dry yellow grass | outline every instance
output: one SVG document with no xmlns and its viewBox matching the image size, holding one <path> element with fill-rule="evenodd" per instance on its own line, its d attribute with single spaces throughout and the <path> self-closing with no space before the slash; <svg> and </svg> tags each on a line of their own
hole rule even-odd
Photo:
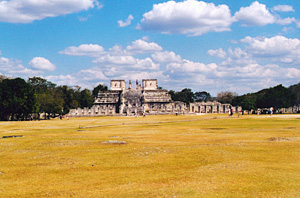
<svg viewBox="0 0 300 198">
<path fill-rule="evenodd" d="M 172 116 L 120 117 L 75 118 L 68 120 L 60 120 L 24 122 L 0 122 L 0 197 L 175 197 L 300 197 L 300 117 L 250 116 L 228 118 L 227 115 L 206 115 L 204 116 Z M 106 141 L 124 141 L 128 144 L 111 144 Z M 1 138 L 1 136 L 23 135 L 23 137 L 11 138 Z"/>
</svg>

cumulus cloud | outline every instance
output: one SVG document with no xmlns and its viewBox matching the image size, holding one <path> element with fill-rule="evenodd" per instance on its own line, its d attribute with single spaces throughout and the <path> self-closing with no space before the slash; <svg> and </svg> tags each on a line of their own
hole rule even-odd
<svg viewBox="0 0 300 198">
<path fill-rule="evenodd" d="M 44 73 L 43 71 L 39 70 L 33 70 L 26 67 L 22 65 L 22 62 L 18 60 L 15 60 L 4 57 L 0 57 L 0 73 L 2 73 L 7 76 L 16 77 L 23 77 L 25 78 L 36 75 L 40 75 Z"/>
<path fill-rule="evenodd" d="M 235 13 L 234 17 L 236 21 L 241 21 L 243 26 L 263 26 L 268 24 L 272 24 L 276 23 L 280 25 L 287 25 L 297 21 L 294 17 L 290 18 L 290 17 L 282 19 L 279 15 L 273 15 L 265 5 L 255 1 L 248 7 L 241 7 L 239 11 Z M 281 5 L 273 7 L 273 10 L 280 11 L 285 11 L 285 12 L 289 10 L 292 11 L 292 7 L 284 5 Z"/>
<path fill-rule="evenodd" d="M 56 75 L 58 76 L 52 75 L 44 77 L 46 78 L 46 79 L 59 85 L 67 85 L 71 86 L 78 85 L 77 83 L 77 79 L 73 76 L 70 74 L 66 75 Z"/>
<path fill-rule="evenodd" d="M 74 46 L 69 47 L 64 50 L 59 52 L 59 53 L 72 56 L 85 56 L 96 57 L 100 55 L 102 55 L 106 53 L 103 47 L 96 44 L 83 44 L 79 46 L 78 47 Z"/>
<path fill-rule="evenodd" d="M 288 5 L 276 5 L 278 6 L 274 6 L 272 9 L 272 10 L 280 12 L 295 12 L 295 11 L 292 6 Z"/>
<path fill-rule="evenodd" d="M 29 65 L 30 65 L 34 68 L 40 70 L 54 71 L 56 68 L 56 66 L 47 59 L 42 57 L 36 57 L 32 59 L 29 63 Z"/>
<path fill-rule="evenodd" d="M 144 59 L 138 59 L 137 61 L 137 65 L 136 63 L 135 67 L 138 68 L 146 70 L 159 70 L 160 68 L 160 64 L 154 63 L 151 58 L 148 57 Z"/>
<path fill-rule="evenodd" d="M 73 73 L 65 75 L 50 75 L 45 77 L 46 79 L 59 85 L 65 85 L 72 86 L 77 85 L 81 87 L 86 88 L 92 89 L 96 86 L 101 82 L 107 81 L 109 79 L 102 73 L 101 69 L 94 67 L 96 68 L 91 68 L 86 70 L 82 70 L 76 73 Z"/>
<path fill-rule="evenodd" d="M 248 58 L 246 59 L 250 58 L 248 54 L 246 53 L 248 52 L 246 52 L 240 48 L 235 48 L 233 51 L 232 48 L 230 48 L 228 49 L 228 53 L 230 57 L 231 58 L 235 59 L 239 59 L 244 58 L 242 59 Z"/>
<path fill-rule="evenodd" d="M 166 88 L 176 89 L 179 90 L 188 87 L 194 89 L 194 91 L 207 90 L 214 95 L 220 90 L 227 90 L 242 93 L 251 92 L 281 83 L 291 84 L 297 82 L 300 77 L 300 71 L 297 67 L 296 63 L 300 54 L 299 50 L 300 40 L 296 39 L 289 39 L 282 36 L 267 38 L 258 38 L 246 37 L 240 41 L 241 46 L 236 48 L 229 47 L 227 51 L 221 48 L 208 50 L 207 54 L 225 59 L 218 62 L 205 63 L 185 59 L 174 52 L 170 51 L 164 51 L 159 44 L 141 39 L 134 41 L 127 46 L 115 45 L 111 48 L 103 53 L 96 56 L 91 56 L 86 53 L 80 54 L 91 57 L 96 66 L 96 68 L 84 70 L 70 76 L 66 76 L 65 80 L 81 86 L 106 81 L 110 79 L 133 79 L 155 78 L 159 79 L 161 85 L 170 85 Z M 58 78 L 55 82 L 59 82 Z"/>
<path fill-rule="evenodd" d="M 217 32 L 230 31 L 230 26 L 233 22 L 229 7 L 226 5 L 219 5 L 217 6 L 212 3 L 207 3 L 202 1 L 192 0 L 185 0 L 187 1 L 180 2 L 170 1 L 163 3 L 153 5 L 153 9 L 143 15 L 143 18 L 137 28 L 147 31 L 157 31 L 162 33 L 171 34 L 183 34 L 193 36 L 198 36 L 210 32 Z"/>
<path fill-rule="evenodd" d="M 181 55 L 177 55 L 173 52 L 166 51 L 162 52 L 156 52 L 153 54 L 151 56 L 154 61 L 160 63 L 164 63 L 177 62 L 181 62 L 182 60 L 180 56 Z"/>
<path fill-rule="evenodd" d="M 124 23 L 122 20 L 120 20 L 118 21 L 119 27 L 125 27 L 130 25 L 132 20 L 135 18 L 131 15 L 130 14 Z"/>
<path fill-rule="evenodd" d="M 288 25 L 294 22 L 298 22 L 297 21 L 293 16 L 292 18 L 288 17 L 283 19 L 277 17 L 277 19 L 276 23 L 280 25 Z"/>
<path fill-rule="evenodd" d="M 300 62 L 300 40 L 296 38 L 294 39 L 287 38 L 283 36 L 277 36 L 269 38 L 253 38 L 248 36 L 241 40 L 243 42 L 247 44 L 246 49 L 248 53 L 255 57 L 262 58 L 268 58 L 269 61 L 280 62 L 284 63 L 299 64 Z"/>
<path fill-rule="evenodd" d="M 94 58 L 93 62 L 100 67 L 104 75 L 112 77 L 113 76 L 122 75 L 131 71 L 140 72 L 148 72 L 152 70 L 159 70 L 161 64 L 153 61 L 151 57 L 139 58 L 134 56 L 144 54 L 146 55 L 161 51 L 164 49 L 156 43 L 152 42 L 148 42 L 142 39 L 139 39 L 134 41 L 129 45 L 124 48 L 120 45 L 115 45 L 107 51 L 101 46 L 96 44 L 83 44 L 77 47 L 75 46 L 68 47 L 64 50 L 58 53 L 73 56 L 86 56 Z"/>
<path fill-rule="evenodd" d="M 101 57 L 93 61 L 95 64 L 101 65 L 106 75 L 106 72 L 110 73 L 110 75 L 123 74 L 121 73 L 127 72 L 131 70 L 137 71 L 150 70 L 155 70 L 159 69 L 160 65 L 161 64 L 155 63 L 153 62 L 151 58 L 148 57 L 144 59 L 138 59 L 131 56 L 114 56 L 106 55 L 108 56 Z"/>
<path fill-rule="evenodd" d="M 173 72 L 183 72 L 187 73 L 200 72 L 213 72 L 217 69 L 218 65 L 214 63 L 210 64 L 206 64 L 198 62 L 194 62 L 189 60 L 185 60 L 185 58 L 182 63 L 171 63 L 167 65 L 167 70 L 169 70 Z"/>
<path fill-rule="evenodd" d="M 214 50 L 211 49 L 207 51 L 207 53 L 208 55 L 224 59 L 225 57 L 226 59 L 227 53 L 221 48 Z"/>
<path fill-rule="evenodd" d="M 136 59 L 132 56 L 109 55 L 110 54 L 103 56 L 102 56 L 93 61 L 95 62 L 94 63 L 108 64 L 111 65 L 131 65 L 136 64 Z"/>
<path fill-rule="evenodd" d="M 256 1 L 255 1 L 248 7 L 243 7 L 237 12 L 236 12 L 234 16 L 236 20 L 241 21 L 243 25 L 248 26 L 263 26 L 269 24 L 271 24 L 275 22 L 275 18 L 269 11 L 266 7 L 266 5 L 260 3 Z"/>
<path fill-rule="evenodd" d="M 133 42 L 132 41 L 132 45 L 127 46 L 126 49 L 127 52 L 133 54 L 143 54 L 152 53 L 157 51 L 161 51 L 162 49 L 163 48 L 156 43 L 152 42 L 150 43 L 146 41 L 140 39 Z"/>
<path fill-rule="evenodd" d="M 35 20 L 40 20 L 49 17 L 55 17 L 60 15 L 64 15 L 76 12 L 83 10 L 87 10 L 94 7 L 101 7 L 97 0 L 71 0 L 73 1 L 67 0 L 41 0 L 37 1 L 27 0 L 10 0 L 6 1 L 0 1 L 0 21 L 4 22 L 15 23 L 30 23 Z"/>
<path fill-rule="evenodd" d="M 296 79 L 300 77 L 300 70 L 295 68 L 287 68 L 287 72 L 285 72 L 286 77 L 291 78 L 292 78 Z"/>
<path fill-rule="evenodd" d="M 120 79 L 160 79 L 159 84 L 162 85 L 162 82 L 170 80 L 168 75 L 163 74 L 163 71 L 144 72 L 139 72 L 139 73 L 131 71 L 124 73 L 119 76 Z"/>
</svg>

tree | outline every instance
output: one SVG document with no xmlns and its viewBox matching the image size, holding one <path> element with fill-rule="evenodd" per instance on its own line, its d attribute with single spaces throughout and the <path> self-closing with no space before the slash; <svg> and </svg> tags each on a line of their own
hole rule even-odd
<svg viewBox="0 0 300 198">
<path fill-rule="evenodd" d="M 92 94 L 93 98 L 96 98 L 98 95 L 99 91 L 107 91 L 108 89 L 106 85 L 99 84 L 98 86 L 93 89 Z"/>
<path fill-rule="evenodd" d="M 63 100 L 63 104 L 62 111 L 59 113 L 63 114 L 67 114 L 72 108 L 78 108 L 73 106 L 74 102 L 72 101 L 76 100 L 79 101 L 79 94 L 74 93 L 76 92 L 80 93 L 80 87 L 77 88 L 77 90 L 72 89 L 72 88 L 65 85 L 55 88 L 57 89 L 57 94 L 61 96 Z M 78 95 L 77 99 L 76 96 L 76 95 Z"/>
<path fill-rule="evenodd" d="M 40 113 L 44 112 L 48 107 L 46 106 L 48 105 L 51 97 L 54 97 L 51 95 L 52 91 L 50 91 L 56 88 L 56 84 L 53 83 L 47 80 L 40 77 L 31 77 L 33 78 L 29 78 L 27 82 L 30 84 L 34 91 L 36 96 L 36 105 L 34 111 L 38 116 L 37 115 L 38 119 L 40 117 Z"/>
<path fill-rule="evenodd" d="M 226 91 L 228 92 L 221 92 L 217 94 L 217 101 L 221 103 L 227 103 L 231 104 L 234 98 L 235 98 L 238 96 L 237 93 L 233 92 Z"/>
<path fill-rule="evenodd" d="M 4 80 L 4 79 L 8 79 L 6 76 L 2 75 L 0 75 L 0 82 Z"/>
<path fill-rule="evenodd" d="M 206 102 L 211 100 L 211 96 L 210 93 L 209 93 L 205 91 L 200 91 L 202 92 L 195 92 L 194 96 L 194 100 L 197 102 Z"/>
<path fill-rule="evenodd" d="M 288 88 L 295 97 L 295 102 L 296 104 L 300 104 L 300 83 L 293 85 Z"/>
<path fill-rule="evenodd" d="M 274 87 L 260 91 L 265 93 L 263 94 L 258 95 L 256 102 L 256 106 L 259 108 L 271 108 L 269 107 L 280 108 L 290 107 L 293 106 L 296 102 L 296 96 L 287 88 L 286 88 L 280 84 Z"/>
<path fill-rule="evenodd" d="M 172 97 L 170 98 L 175 101 L 175 96 L 176 92 L 173 90 L 169 90 L 168 94 Z"/>
<path fill-rule="evenodd" d="M 50 118 L 50 116 L 55 117 L 55 115 L 64 113 L 63 112 L 63 106 L 64 102 L 62 93 L 60 90 L 56 89 L 50 89 L 48 93 L 45 93 L 41 94 L 41 112 L 45 112 L 46 113 L 45 115 L 45 119 Z M 48 118 L 46 115 L 46 114 L 48 114 Z"/>
<path fill-rule="evenodd" d="M 48 89 L 54 89 L 56 86 L 57 85 L 47 80 L 40 77 L 31 77 L 33 78 L 29 78 L 27 82 L 31 85 L 36 93 L 42 93 L 47 92 Z"/>
<path fill-rule="evenodd" d="M 250 111 L 251 110 L 256 108 L 255 106 L 255 102 L 252 100 L 248 98 L 246 97 L 248 96 L 243 95 L 245 96 L 238 96 L 232 100 L 232 105 L 237 106 L 241 106 L 242 108 L 242 109 Z"/>
<path fill-rule="evenodd" d="M 14 79 L 5 79 L 1 81 L 0 86 L 1 101 L 0 108 L 1 113 L 0 115 L 0 119 L 4 120 L 8 120 L 10 117 L 13 121 L 16 117 L 16 119 L 26 119 L 29 114 L 33 112 L 36 104 L 36 97 L 33 88 L 24 80 L 20 78 L 16 78 Z"/>
<path fill-rule="evenodd" d="M 180 101 L 184 102 L 188 104 L 194 101 L 194 94 L 191 89 L 186 88 L 179 92 L 176 92 L 172 90 L 169 91 L 169 93 L 171 96 L 172 100 L 176 101 Z"/>
<path fill-rule="evenodd" d="M 86 89 L 85 89 L 81 91 L 80 94 L 79 104 L 80 108 L 88 107 L 90 108 L 93 104 L 92 94 L 90 90 Z"/>
</svg>

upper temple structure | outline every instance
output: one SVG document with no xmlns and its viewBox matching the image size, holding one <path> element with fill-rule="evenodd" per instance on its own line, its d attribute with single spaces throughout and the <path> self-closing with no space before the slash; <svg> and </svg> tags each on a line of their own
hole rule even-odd
<svg viewBox="0 0 300 198">
<path fill-rule="evenodd" d="M 127 89 L 125 80 L 111 80 L 110 86 L 110 90 L 106 91 L 100 91 L 95 99 L 94 104 L 91 108 L 77 109 L 71 109 L 69 115 L 74 117 L 85 116 L 115 115 L 131 116 L 144 115 L 174 114 L 201 113 L 225 113 L 232 108 L 230 104 L 222 104 L 217 102 L 199 103 L 192 103 L 188 106 L 186 103 L 177 101 L 172 101 L 171 97 L 168 93 L 168 90 L 158 88 L 158 84 L 156 79 L 144 79 L 140 85 L 137 79 L 135 87 L 130 80 Z"/>
</svg>

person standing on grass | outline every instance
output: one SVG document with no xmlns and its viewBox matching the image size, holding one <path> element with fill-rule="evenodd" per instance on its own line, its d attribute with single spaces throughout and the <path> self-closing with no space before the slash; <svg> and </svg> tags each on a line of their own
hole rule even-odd
<svg viewBox="0 0 300 198">
<path fill-rule="evenodd" d="M 271 107 L 270 110 L 270 115 L 274 114 L 273 113 L 273 107 Z"/>
</svg>

